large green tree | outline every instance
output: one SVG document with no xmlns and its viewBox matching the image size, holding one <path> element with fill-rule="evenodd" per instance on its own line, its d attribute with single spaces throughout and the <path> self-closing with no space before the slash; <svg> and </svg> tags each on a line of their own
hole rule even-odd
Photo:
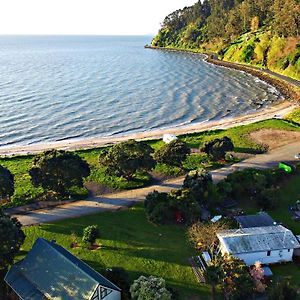
<svg viewBox="0 0 300 300">
<path fill-rule="evenodd" d="M 3 279 L 8 268 L 13 262 L 15 256 L 18 252 L 25 239 L 25 235 L 21 228 L 21 224 L 16 218 L 12 218 L 8 215 L 4 213 L 2 209 L 0 209 L 0 299 L 6 299 L 4 293 L 5 295 L 5 285 Z"/>
<path fill-rule="evenodd" d="M 200 215 L 200 207 L 198 203 L 195 199 L 192 193 L 187 189 L 180 189 L 178 190 L 174 190 L 169 193 L 159 192 L 155 191 L 148 194 L 144 203 L 147 216 L 150 221 L 157 224 L 180 222 L 189 224 L 194 221 L 198 219 Z"/>
<path fill-rule="evenodd" d="M 186 176 L 183 183 L 183 188 L 189 189 L 200 204 L 208 204 L 206 203 L 210 196 L 209 194 L 213 191 L 212 187 L 213 183 L 211 174 L 205 171 L 193 171 L 186 175 Z"/>
<path fill-rule="evenodd" d="M 177 212 L 181 214 L 183 223 L 191 224 L 191 223 L 196 221 L 199 219 L 201 210 L 199 205 L 194 196 L 189 189 L 179 189 L 177 190 L 172 190 L 168 195 L 169 204 L 172 209 L 175 213 Z"/>
<path fill-rule="evenodd" d="M 66 195 L 71 187 L 83 187 L 83 179 L 90 175 L 90 168 L 87 162 L 78 155 L 77 154 L 60 150 L 50 150 L 38 155 L 34 158 L 32 167 L 29 171 L 33 185 L 37 187 L 40 186 L 44 188 L 44 190 L 56 192 L 61 195 Z"/>
<path fill-rule="evenodd" d="M 132 179 L 134 175 L 137 171 L 141 171 L 146 172 L 152 170 L 155 166 L 156 163 L 151 154 L 155 151 L 150 146 L 144 142 L 138 142 L 134 140 L 128 140 L 128 141 L 117 144 L 108 149 L 104 150 L 99 157 L 99 162 L 106 167 L 106 172 L 111 175 L 121 176 L 127 179 Z"/>
<path fill-rule="evenodd" d="M 25 239 L 25 235 L 21 228 L 21 223 L 15 218 L 13 218 L 8 215 L 4 213 L 2 209 L 0 209 L 0 267 L 1 270 L 5 269 L 11 264 L 12 264 L 15 256 L 18 252 Z"/>
<path fill-rule="evenodd" d="M 226 154 L 226 152 L 235 150 L 234 149 L 234 147 L 233 143 L 230 138 L 226 137 L 220 138 L 218 138 L 211 141 L 206 142 L 202 148 L 200 149 L 204 152 L 210 156 L 213 160 L 217 160 L 224 159 Z"/>
<path fill-rule="evenodd" d="M 155 152 L 154 157 L 155 158 L 157 162 L 166 164 L 167 165 L 181 167 L 183 162 L 190 153 L 190 149 L 185 142 L 178 140 L 174 140 L 169 143 L 164 145 L 159 149 Z"/>
<path fill-rule="evenodd" d="M 5 199 L 9 198 L 13 195 L 14 191 L 14 175 L 6 168 L 0 165 L 0 197 L 1 199 Z"/>
</svg>

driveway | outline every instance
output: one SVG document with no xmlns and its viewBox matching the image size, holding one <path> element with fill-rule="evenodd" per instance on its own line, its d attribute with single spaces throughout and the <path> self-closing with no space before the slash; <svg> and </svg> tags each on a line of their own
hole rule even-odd
<svg viewBox="0 0 300 300">
<path fill-rule="evenodd" d="M 37 210 L 21 215 L 15 215 L 24 226 L 46 223 L 69 218 L 74 218 L 95 213 L 107 211 L 114 211 L 129 207 L 144 200 L 147 194 L 155 190 L 162 192 L 168 192 L 173 189 L 180 188 L 182 185 L 184 177 L 177 178 L 165 181 L 160 184 L 134 190 L 120 192 L 98 196 L 85 200 L 77 201 L 52 208 Z M 261 154 L 232 165 L 211 172 L 214 182 L 218 182 L 234 171 L 249 168 L 254 168 L 263 169 L 276 167 L 280 161 L 294 163 L 297 161 L 294 157 L 295 154 L 300 152 L 300 141 L 276 149 L 265 154 Z"/>
</svg>

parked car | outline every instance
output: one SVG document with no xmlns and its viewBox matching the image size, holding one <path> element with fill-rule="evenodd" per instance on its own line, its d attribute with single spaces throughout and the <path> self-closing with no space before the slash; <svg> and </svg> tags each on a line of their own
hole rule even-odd
<svg viewBox="0 0 300 300">
<path fill-rule="evenodd" d="M 298 159 L 300 159 L 300 153 L 296 153 L 298 154 L 295 154 L 295 158 Z"/>
</svg>

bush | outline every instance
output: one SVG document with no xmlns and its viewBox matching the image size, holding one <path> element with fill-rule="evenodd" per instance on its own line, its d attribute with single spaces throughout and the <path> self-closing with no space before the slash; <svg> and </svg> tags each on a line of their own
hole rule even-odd
<svg viewBox="0 0 300 300">
<path fill-rule="evenodd" d="M 278 192 L 276 189 L 270 188 L 271 189 L 266 189 L 262 191 L 257 195 L 256 200 L 257 205 L 264 210 L 270 210 L 275 208 L 278 204 Z"/>
<path fill-rule="evenodd" d="M 7 168 L 0 165 L 0 200 L 2 199 L 6 199 L 10 198 L 13 195 L 14 191 L 14 176 Z"/>
<path fill-rule="evenodd" d="M 183 183 L 183 188 L 190 189 L 190 191 L 195 195 L 198 201 L 198 199 L 202 199 L 206 191 L 207 191 L 208 185 L 212 184 L 212 177 L 210 173 L 203 171 L 193 171 L 186 175 L 186 176 Z"/>
<path fill-rule="evenodd" d="M 83 231 L 83 236 L 82 241 L 85 243 L 90 243 L 88 244 L 93 245 L 98 237 L 99 237 L 99 230 L 97 225 L 93 225 L 86 227 Z"/>
<path fill-rule="evenodd" d="M 63 196 L 67 195 L 70 189 L 75 186 L 83 188 L 83 178 L 84 178 L 90 175 L 90 168 L 87 162 L 78 155 L 71 152 L 67 152 L 62 150 L 50 150 L 34 157 L 32 167 L 29 171 L 32 184 L 36 187 L 41 187 L 47 191 L 53 191 Z"/>
<path fill-rule="evenodd" d="M 200 172 L 196 171 L 192 171 L 194 172 L 191 172 L 186 176 L 183 184 L 183 188 L 188 189 L 189 189 L 194 197 L 198 202 L 200 205 L 204 205 L 213 206 L 219 202 L 220 196 L 218 189 L 213 183 L 211 174 L 209 173 L 204 171 Z"/>
<path fill-rule="evenodd" d="M 171 293 L 167 290 L 165 282 L 166 281 L 162 278 L 157 278 L 153 276 L 148 277 L 142 276 L 135 280 L 134 279 L 134 283 L 131 285 L 130 290 L 131 296 L 133 299 L 140 300 L 170 300 L 173 298 L 172 297 Z"/>
<path fill-rule="evenodd" d="M 163 145 L 162 147 L 155 152 L 154 157 L 157 162 L 172 166 L 182 167 L 183 162 L 187 157 L 190 153 L 190 149 L 185 142 L 183 142 L 179 140 L 175 140 L 167 144 Z"/>
<path fill-rule="evenodd" d="M 254 53 L 254 46 L 252 45 L 247 45 L 243 50 L 243 51 L 240 58 L 242 62 L 250 63 Z"/>
<path fill-rule="evenodd" d="M 153 169 L 156 163 L 151 154 L 155 151 L 149 145 L 144 142 L 138 142 L 134 140 L 128 140 L 128 141 L 117 144 L 108 149 L 103 150 L 103 151 L 99 156 L 99 163 L 106 167 L 106 173 L 109 175 L 113 175 L 125 178 L 130 181 L 137 172 L 147 172 Z"/>
<path fill-rule="evenodd" d="M 229 138 L 225 136 L 225 137 L 219 139 L 219 138 L 213 140 L 205 143 L 203 147 L 200 150 L 204 152 L 208 155 L 214 160 L 218 160 L 223 159 L 225 158 L 226 152 L 234 150 L 234 146 L 232 140 Z"/>
<path fill-rule="evenodd" d="M 168 193 L 162 193 L 155 191 L 148 194 L 144 203 L 145 209 L 147 216 L 148 220 L 152 222 L 157 224 L 174 223 L 174 222 L 181 223 L 190 223 L 200 217 L 200 207 L 198 203 L 195 199 L 192 193 L 187 189 L 178 189 L 180 190 L 175 190 Z"/>
</svg>

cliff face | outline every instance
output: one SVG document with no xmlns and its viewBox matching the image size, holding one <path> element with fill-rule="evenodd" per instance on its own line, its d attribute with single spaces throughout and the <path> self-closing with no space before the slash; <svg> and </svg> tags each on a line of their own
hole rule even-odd
<svg viewBox="0 0 300 300">
<path fill-rule="evenodd" d="M 159 31 L 152 41 L 152 46 L 185 49 L 190 49 L 201 52 L 215 52 L 224 60 L 250 64 L 271 69 L 272 70 L 300 80 L 300 6 L 297 0 L 218 0 L 205 0 L 196 3 L 192 6 L 183 8 L 172 13 L 165 18 Z"/>
</svg>

